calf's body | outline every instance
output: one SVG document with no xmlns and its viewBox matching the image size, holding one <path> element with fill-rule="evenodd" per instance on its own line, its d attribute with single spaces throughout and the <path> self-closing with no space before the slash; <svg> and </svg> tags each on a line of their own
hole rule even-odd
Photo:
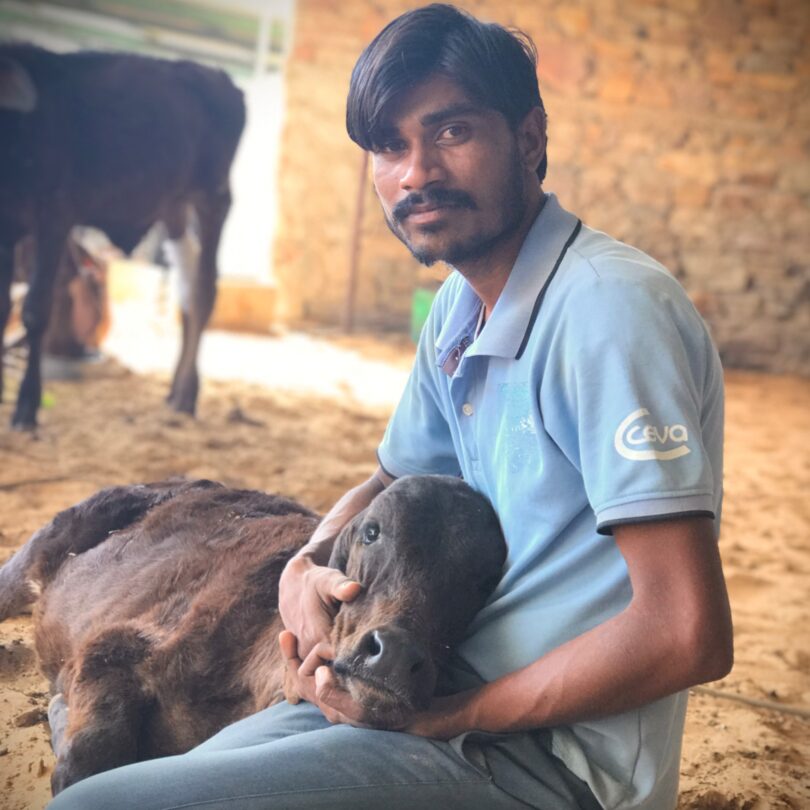
<svg viewBox="0 0 810 810">
<path fill-rule="evenodd" d="M 0 571 L 0 618 L 17 611 L 41 592 L 35 611 L 36 651 L 54 696 L 49 713 L 57 764 L 52 781 L 55 792 L 89 775 L 130 762 L 187 751 L 229 723 L 282 699 L 285 669 L 278 650 L 278 579 L 287 560 L 307 541 L 319 519 L 302 505 L 281 497 L 199 481 L 107 489 L 61 514 L 37 533 Z M 338 611 L 333 634 L 334 674 L 365 710 L 364 722 L 380 728 L 398 727 L 431 701 L 438 667 L 491 593 L 500 576 L 506 552 L 497 519 L 487 501 L 456 478 L 417 475 L 395 482 L 345 528 L 335 543 L 330 563 L 364 585 L 361 595 Z"/>
</svg>

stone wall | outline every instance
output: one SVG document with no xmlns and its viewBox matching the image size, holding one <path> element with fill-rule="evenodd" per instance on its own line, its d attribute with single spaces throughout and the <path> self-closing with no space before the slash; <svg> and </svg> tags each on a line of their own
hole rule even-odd
<svg viewBox="0 0 810 810">
<path fill-rule="evenodd" d="M 802 0 L 489 0 L 458 3 L 478 16 L 524 29 L 538 44 L 541 89 L 549 116 L 549 172 L 545 186 L 589 224 L 642 248 L 667 265 L 681 279 L 710 324 L 727 366 L 810 373 L 810 97 L 810 2 Z M 299 0 L 294 45 L 288 68 L 287 99 L 280 182 L 281 204 L 275 267 L 282 318 L 339 323 L 345 302 L 361 153 L 344 133 L 344 104 L 351 68 L 361 49 L 388 20 L 415 4 L 388 0 Z M 387 230 L 367 179 L 356 318 L 362 327 L 401 329 L 407 326 L 412 287 L 437 272 L 421 269 Z"/>
</svg>

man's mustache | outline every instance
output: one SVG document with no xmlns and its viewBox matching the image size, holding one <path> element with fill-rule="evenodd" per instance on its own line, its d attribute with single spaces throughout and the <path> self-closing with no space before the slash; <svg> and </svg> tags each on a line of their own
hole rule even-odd
<svg viewBox="0 0 810 810">
<path fill-rule="evenodd" d="M 475 211 L 477 207 L 472 197 L 464 191 L 438 188 L 410 194 L 392 208 L 392 217 L 395 221 L 400 222 L 410 215 L 416 206 L 446 207 L 467 208 Z"/>
</svg>

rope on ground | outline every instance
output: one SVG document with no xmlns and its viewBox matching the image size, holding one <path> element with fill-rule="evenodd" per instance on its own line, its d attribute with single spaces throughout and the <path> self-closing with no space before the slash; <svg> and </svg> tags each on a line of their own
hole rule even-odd
<svg viewBox="0 0 810 810">
<path fill-rule="evenodd" d="M 59 483 L 70 480 L 78 480 L 72 479 L 68 476 L 56 476 L 48 477 L 27 479 L 6 483 L 0 483 L 0 491 L 11 491 L 22 487 L 33 486 L 55 483 Z"/>
<path fill-rule="evenodd" d="M 729 700 L 751 706 L 781 713 L 801 717 L 806 719 L 810 719 L 810 708 L 786 704 L 782 704 L 772 701 L 748 697 L 734 693 L 731 693 L 703 686 L 696 686 L 691 689 L 692 692 L 699 694 L 717 698 Z"/>
</svg>

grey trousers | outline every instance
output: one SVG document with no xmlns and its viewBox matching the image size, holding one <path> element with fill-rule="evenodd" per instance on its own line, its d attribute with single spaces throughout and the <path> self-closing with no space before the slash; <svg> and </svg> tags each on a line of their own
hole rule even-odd
<svg viewBox="0 0 810 810">
<path fill-rule="evenodd" d="M 588 787 L 550 753 L 550 732 L 492 735 L 473 732 L 444 743 L 404 733 L 359 729 L 346 725 L 330 725 L 317 708 L 305 702 L 296 706 L 282 703 L 235 723 L 185 755 L 136 763 L 85 779 L 59 794 L 47 810 L 176 810 L 194 808 L 238 810 L 298 810 L 302 808 L 413 810 L 427 807 L 442 810 L 513 810 L 530 807 L 545 810 L 601 810 Z"/>
</svg>

